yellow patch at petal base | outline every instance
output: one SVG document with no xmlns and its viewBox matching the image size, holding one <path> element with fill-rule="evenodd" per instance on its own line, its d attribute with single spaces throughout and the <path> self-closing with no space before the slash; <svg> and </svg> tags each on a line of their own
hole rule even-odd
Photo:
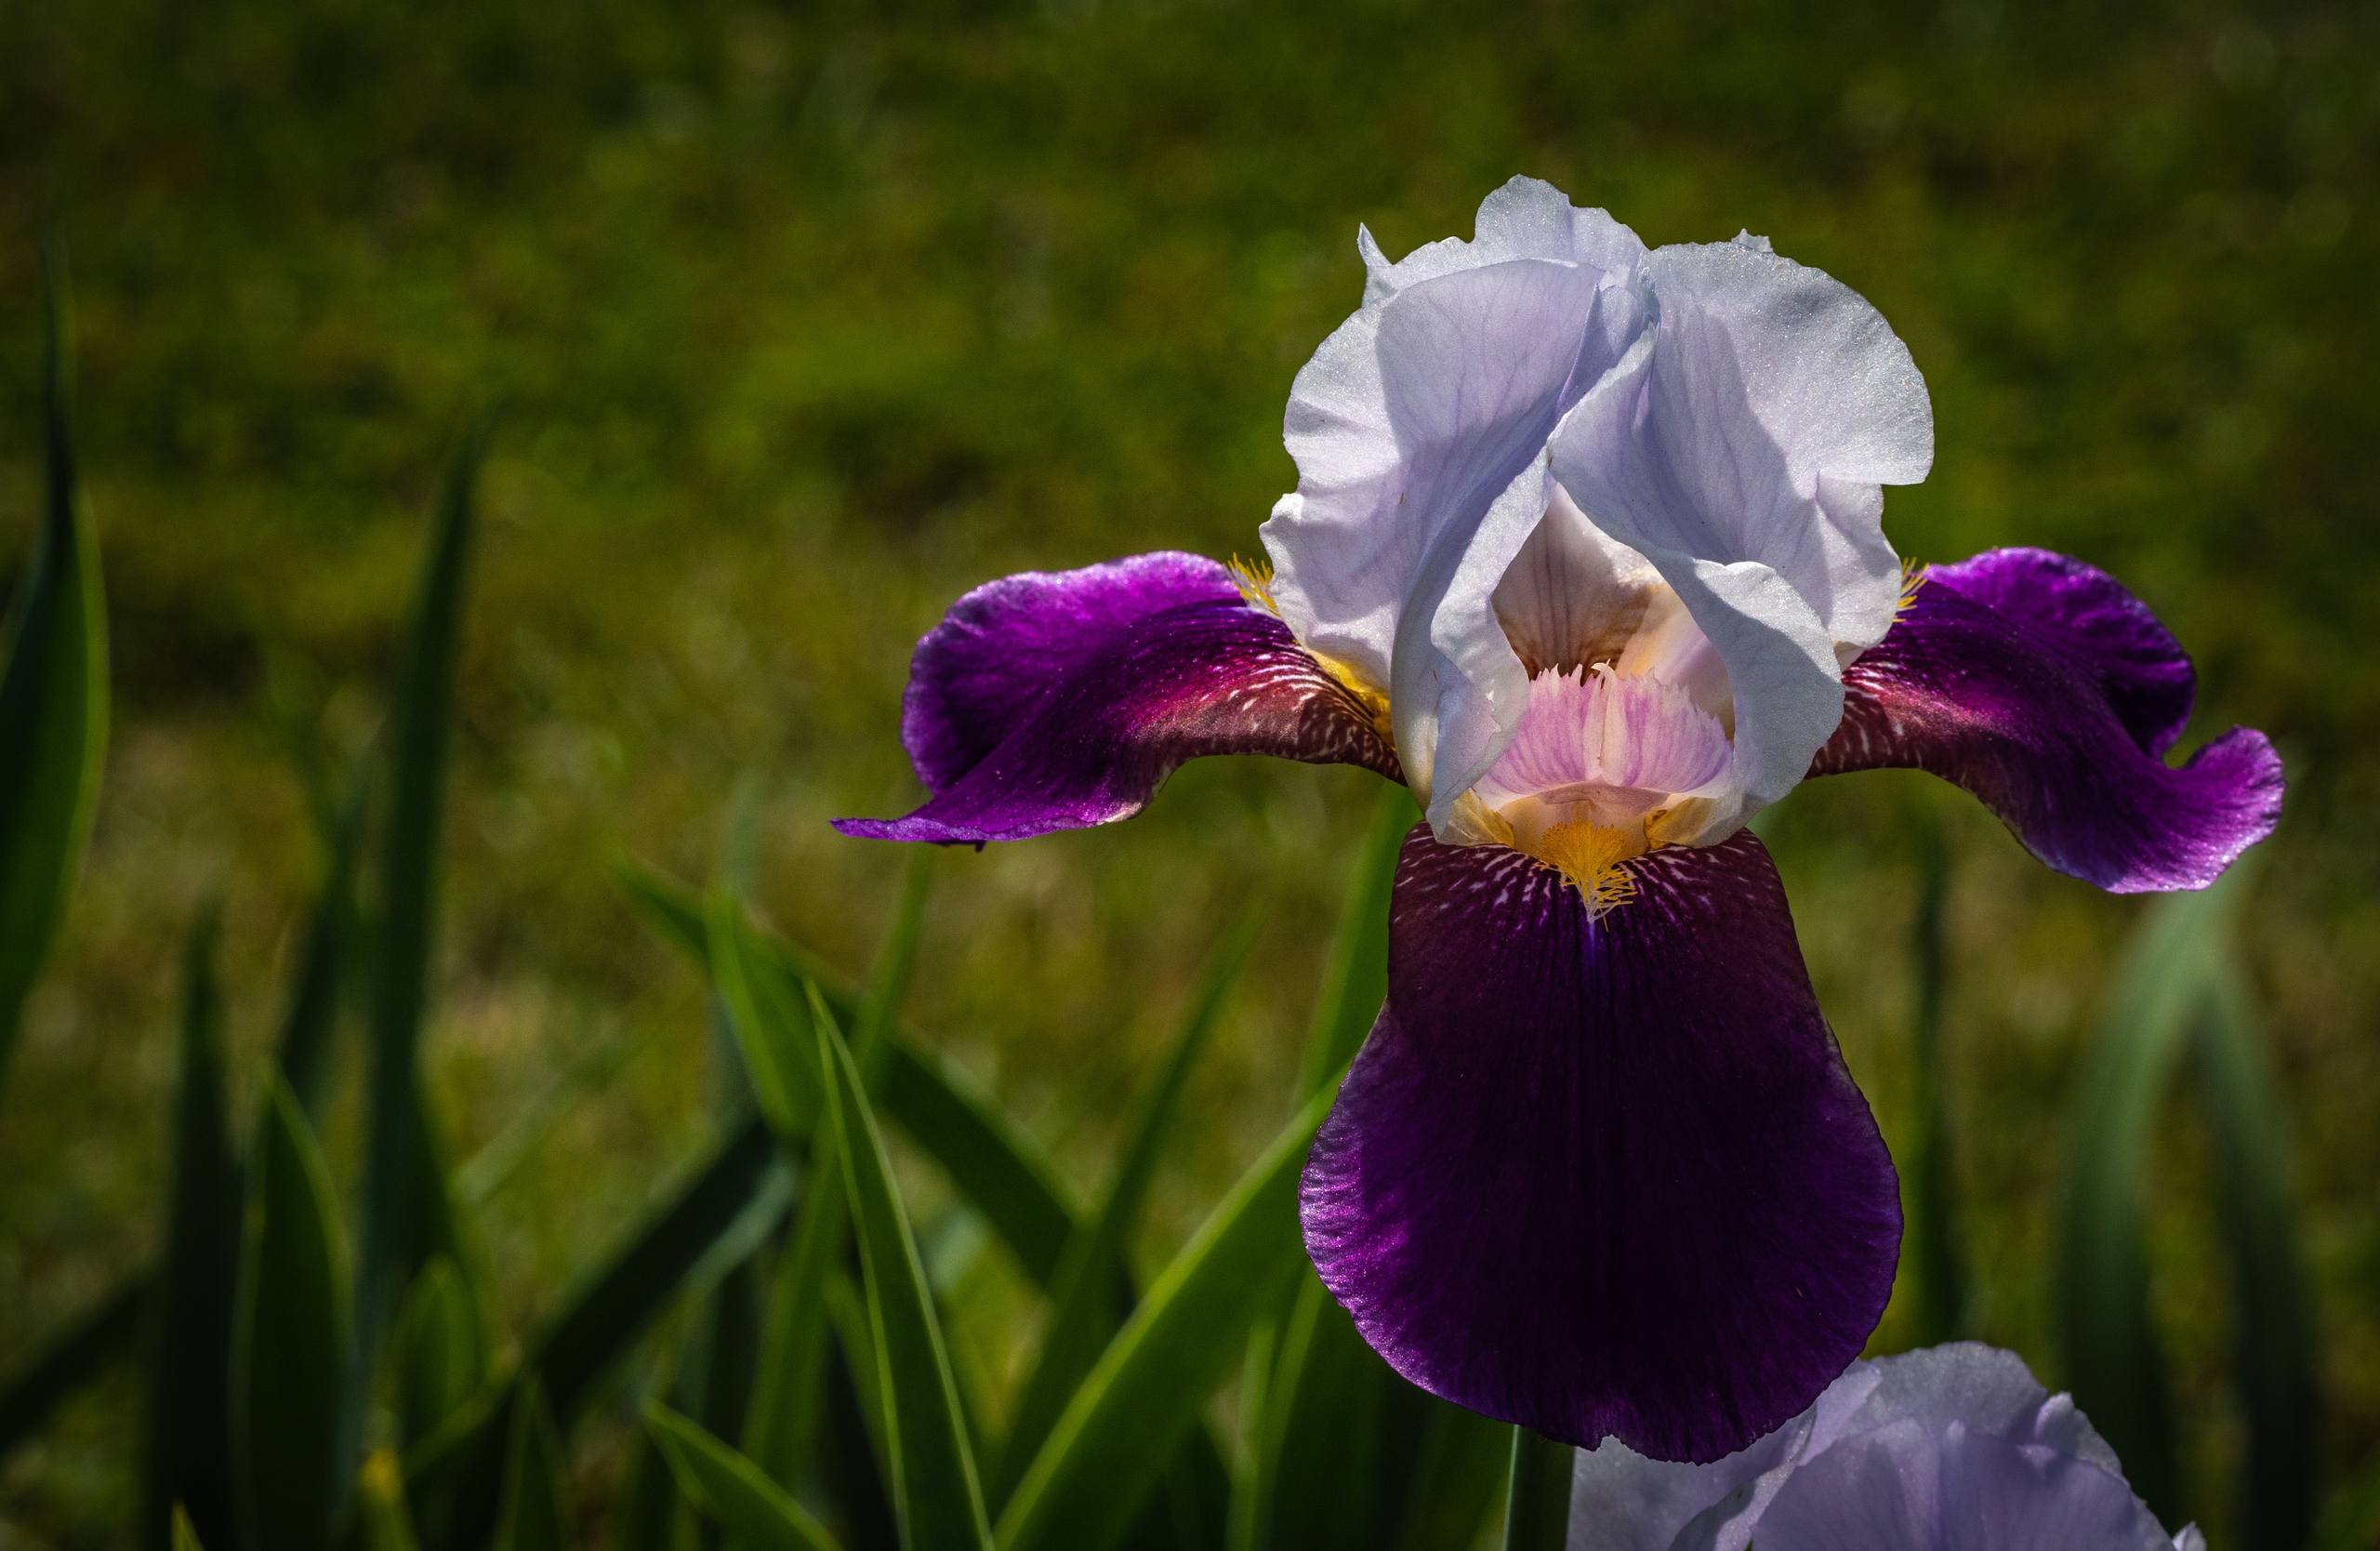
<svg viewBox="0 0 2380 1551">
<path fill-rule="evenodd" d="M 1394 740 L 1387 696 L 1347 663 L 1308 649 L 1308 655 L 1365 707 L 1380 737 L 1393 746 Z M 1225 566 L 1246 603 L 1279 617 L 1279 606 L 1273 590 L 1275 570 L 1267 559 L 1246 559 L 1235 554 Z"/>
<path fill-rule="evenodd" d="M 1930 568 L 1925 563 L 1908 558 L 1902 562 L 1902 582 L 1896 607 L 1896 619 L 1911 605 L 1917 593 L 1925 581 Z"/>
<path fill-rule="evenodd" d="M 1265 559 L 1249 560 L 1235 554 L 1225 565 L 1236 586 L 1248 603 L 1277 616 L 1279 609 L 1272 590 L 1275 575 L 1273 565 Z"/>
<path fill-rule="evenodd" d="M 1586 902 L 1591 921 L 1635 896 L 1637 883 L 1624 863 L 1646 849 L 1643 842 L 1621 829 L 1580 821 L 1554 825 L 1544 831 L 1536 849 L 1540 859 L 1560 870 L 1566 882 L 1579 889 Z"/>
<path fill-rule="evenodd" d="M 1307 655 L 1361 704 L 1370 718 L 1376 734 L 1393 748 L 1395 739 L 1388 696 L 1352 666 L 1341 660 L 1308 648 Z"/>
</svg>

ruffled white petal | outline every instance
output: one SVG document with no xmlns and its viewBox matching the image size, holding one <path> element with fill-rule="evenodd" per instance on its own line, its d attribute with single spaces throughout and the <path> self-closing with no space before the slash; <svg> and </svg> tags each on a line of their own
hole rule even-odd
<svg viewBox="0 0 2380 1551">
<path fill-rule="evenodd" d="M 1868 1365 L 1877 1380 L 1857 1407 L 1831 1416 L 1822 1401 L 1813 1447 L 1828 1447 L 1837 1438 L 1903 1420 L 1916 1420 L 1937 1431 L 1954 1422 L 2017 1443 L 2043 1445 L 2115 1473 L 2122 1471 L 2116 1454 L 2066 1394 L 2051 1395 L 2017 1354 L 1970 1341 L 1917 1350 Z"/>
<path fill-rule="evenodd" d="M 1532 258 L 1575 262 L 1618 273 L 1633 268 L 1647 250 L 1633 232 L 1601 209 L 1576 208 L 1562 192 L 1541 179 L 1517 176 L 1487 196 L 1476 214 L 1474 239 L 1448 238 L 1421 246 L 1395 263 L 1388 260 L 1367 227 L 1358 231 L 1358 250 L 1367 267 L 1366 305 L 1371 305 L 1407 286 L 1438 275 L 1514 258 Z"/>
<path fill-rule="evenodd" d="M 1274 592 L 1283 617 L 1309 648 L 1340 661 L 1389 693 L 1401 762 L 1421 794 L 1441 793 L 1435 820 L 1491 762 L 1520 710 L 1527 677 L 1496 623 L 1491 593 L 1543 512 L 1549 487 L 1544 449 L 1562 415 L 1638 327 L 1639 300 L 1631 291 L 1606 291 L 1605 272 L 1565 259 L 1516 258 L 1436 274 L 1399 288 L 1336 330 L 1296 379 L 1287 421 L 1287 442 L 1301 469 L 1300 489 L 1281 501 L 1262 533 L 1276 567 Z"/>
<path fill-rule="evenodd" d="M 1862 300 L 1832 281 L 1748 245 L 1659 250 L 1647 260 L 1657 313 L 1652 326 L 1568 416 L 1553 449 L 1555 479 L 1607 537 L 1640 552 L 1673 587 L 1728 670 L 1742 789 L 1737 802 L 1709 803 L 1664 839 L 1686 844 L 1716 840 L 1792 789 L 1841 717 L 1840 659 L 1882 638 L 1898 601 L 1899 563 L 1881 533 L 1881 497 L 1859 479 L 1914 476 L 1930 456 L 1930 420 L 1913 367 L 1900 378 L 1885 368 L 1908 355 Z M 1848 424 L 1822 425 L 1825 399 L 1817 383 L 1831 362 L 1842 392 L 1833 408 Z"/>
<path fill-rule="evenodd" d="M 1443 838 L 1457 802 L 1492 766 L 1520 721 L 1531 670 L 1611 661 L 1624 673 L 1655 673 L 1720 717 L 1737 745 L 1730 785 L 1674 815 L 1662 842 L 1712 842 L 1796 784 L 1841 715 L 1840 666 L 1882 637 L 1898 603 L 1900 565 L 1882 529 L 1880 484 L 1921 478 L 1931 459 L 1930 405 L 1906 350 L 1865 300 L 1824 275 L 1774 256 L 1762 239 L 1647 251 L 1632 231 L 1535 179 L 1515 179 L 1482 203 L 1474 239 L 1432 243 L 1392 263 L 1365 232 L 1366 302 L 1298 374 L 1284 429 L 1301 480 L 1263 526 L 1281 615 L 1306 645 L 1388 694 L 1399 758 Z M 1586 619 L 1608 604 L 1636 611 L 1633 634 Z"/>
<path fill-rule="evenodd" d="M 1737 1454 L 1706 1466 L 1656 1463 L 1611 1442 L 1576 1456 L 1568 1544 L 1570 1551 L 1742 1551 L 1749 1545 L 1784 1551 L 2204 1551 L 2194 1527 L 2168 1538 L 2124 1483 L 2116 1458 L 2064 1396 L 2048 1396 L 2016 1355 L 1963 1343 L 1852 1366 L 1805 1412 Z"/>
<path fill-rule="evenodd" d="M 1644 265 L 1657 312 L 1651 360 L 1631 393 L 1611 395 L 1597 410 L 1606 423 L 1577 427 L 1582 456 L 1560 460 L 1564 485 L 1608 533 L 1638 549 L 1668 548 L 1704 559 L 1762 562 L 1803 594 L 1834 641 L 1853 654 L 1881 639 L 1898 598 L 1898 560 L 1883 534 L 1880 485 L 1922 480 L 1932 460 L 1932 418 L 1924 384 L 1906 348 L 1866 299 L 1830 277 L 1741 240 L 1723 245 L 1677 245 L 1654 251 Z"/>
</svg>

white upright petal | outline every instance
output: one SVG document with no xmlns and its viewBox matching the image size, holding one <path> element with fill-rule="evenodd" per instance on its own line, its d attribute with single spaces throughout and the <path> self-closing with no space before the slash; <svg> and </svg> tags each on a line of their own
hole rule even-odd
<svg viewBox="0 0 2380 1551">
<path fill-rule="evenodd" d="M 1447 805 L 1491 762 L 1524 704 L 1527 676 L 1496 622 L 1492 592 L 1544 510 L 1549 487 L 1544 450 L 1563 414 L 1624 343 L 1640 314 L 1632 292 L 1606 292 L 1605 272 L 1565 259 L 1516 258 L 1441 273 L 1401 287 L 1335 331 L 1295 381 L 1285 434 L 1301 471 L 1300 490 L 1281 500 L 1262 534 L 1276 570 L 1273 591 L 1285 620 L 1310 649 L 1342 661 L 1389 694 L 1400 759 L 1419 792 L 1444 791 Z M 1441 762 L 1449 763 L 1445 783 L 1433 780 Z"/>
<path fill-rule="evenodd" d="M 1708 1465 L 1653 1461 L 1613 1440 L 1576 1454 L 1567 1551 L 1744 1551 L 1762 1515 L 1796 1467 L 1821 1446 L 1816 1437 L 1832 1414 L 1855 1409 L 1876 1382 L 1873 1364 L 1858 1361 L 1833 1383 L 1813 1408 L 1734 1454 Z"/>
<path fill-rule="evenodd" d="M 1553 463 L 1559 484 L 1606 536 L 1641 553 L 1673 588 L 1729 670 L 1742 800 L 1683 815 L 1663 839 L 1690 844 L 1718 839 L 1796 785 L 1841 717 L 1840 662 L 1881 639 L 1897 606 L 1899 563 L 1882 531 L 1879 481 L 1918 478 L 1931 457 L 1930 409 L 1909 354 L 1865 300 L 1824 275 L 1741 243 L 1658 249 L 1646 262 L 1655 321 L 1618 367 L 1581 399 L 1556 439 Z"/>
<path fill-rule="evenodd" d="M 1937 1431 L 1954 1421 L 2014 1442 L 2044 1445 L 2112 1472 L 2120 1471 L 2117 1456 L 2066 1394 L 2050 1395 L 2017 1354 L 1973 1341 L 1916 1350 L 1870 1365 L 1878 1381 L 1857 1408 L 1831 1419 L 1821 1411 L 1814 1447 L 1828 1447 L 1835 1438 L 1902 1420 L 1916 1420 Z"/>
<path fill-rule="evenodd" d="M 1407 286 L 1438 275 L 1516 258 L 1532 258 L 1575 262 L 1616 273 L 1631 269 L 1647 251 L 1634 232 L 1602 210 L 1575 208 L 1562 192 L 1541 179 L 1517 176 L 1487 196 L 1476 214 L 1474 239 L 1447 238 L 1417 248 L 1401 260 L 1389 261 L 1368 229 L 1359 229 L 1358 248 L 1367 267 L 1366 304 L 1373 304 Z"/>
<path fill-rule="evenodd" d="M 1703 1466 L 1654 1463 L 1611 1442 L 1576 1457 L 1568 1551 L 2205 1551 L 2194 1528 L 2169 1538 L 2124 1482 L 2115 1457 L 2063 1396 L 2049 1396 L 2014 1354 L 1965 1343 L 1853 1365 L 1803 1414 L 1732 1457 Z"/>
<path fill-rule="evenodd" d="M 1599 406 L 1607 423 L 1578 430 L 1594 456 L 1560 459 L 1562 483 L 1606 531 L 1638 550 L 1671 549 L 1702 559 L 1761 562 L 1791 582 L 1847 656 L 1878 642 L 1892 619 L 1900 583 L 1898 561 L 1883 533 L 1880 485 L 1922 480 L 1932 460 L 1932 416 L 1924 382 L 1906 349 L 1872 306 L 1843 284 L 1742 239 L 1729 244 L 1668 245 L 1650 254 L 1645 267 L 1658 315 L 1650 366 L 1633 390 Z"/>
</svg>

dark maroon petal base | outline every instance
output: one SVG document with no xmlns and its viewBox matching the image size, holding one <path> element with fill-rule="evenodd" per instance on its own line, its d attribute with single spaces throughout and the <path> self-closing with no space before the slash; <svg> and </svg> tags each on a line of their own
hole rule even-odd
<svg viewBox="0 0 2380 1551">
<path fill-rule="evenodd" d="M 2149 609 L 2105 574 L 2063 555 L 2013 548 L 1932 568 L 1884 641 L 1846 670 L 1844 719 L 1812 767 L 1812 776 L 1885 767 L 1919 768 L 1958 784 L 1990 806 L 2042 861 L 2055 868 L 2118 893 L 2202 888 L 2277 822 L 2284 782 L 2278 758 L 2262 733 L 2235 727 L 2176 767 L 2162 761 L 2188 719 L 2195 683 L 2188 657 Z"/>
<path fill-rule="evenodd" d="M 1375 1349 L 1407 1378 L 1448 1400 L 1585 1446 L 1609 1436 L 1655 1459 L 1715 1461 L 1801 1412 L 1859 1353 L 1889 1297 L 1901 1228 L 1896 1178 L 1883 1141 L 1816 1005 L 1774 866 L 1749 831 L 1712 848 L 1659 850 L 1633 863 L 1638 895 L 1592 922 L 1580 894 L 1552 870 L 1510 849 L 1447 847 L 1419 827 L 1408 840 L 1395 887 L 1389 1000 L 1315 1145 L 1302 1182 L 1303 1232 L 1316 1268 Z"/>
<path fill-rule="evenodd" d="M 1188 759 L 1209 754 L 1267 754 L 1311 762 L 1355 762 L 1397 779 L 1397 763 L 1363 703 L 1299 646 L 1279 619 L 1245 603 L 1223 565 L 1186 554 L 1154 553 L 1067 573 L 1012 576 L 968 593 L 918 646 L 904 709 L 904 740 L 933 799 L 903 819 L 837 821 L 840 831 L 865 838 L 977 844 L 1113 822 L 1139 811 L 1167 776 Z"/>
</svg>

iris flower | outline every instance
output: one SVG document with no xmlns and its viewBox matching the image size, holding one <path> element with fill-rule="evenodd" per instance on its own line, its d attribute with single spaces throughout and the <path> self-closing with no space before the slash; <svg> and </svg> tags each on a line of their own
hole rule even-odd
<svg viewBox="0 0 2380 1551">
<path fill-rule="evenodd" d="M 1882 529 L 1882 486 L 1922 479 L 1933 457 L 1931 404 L 1908 350 L 1861 296 L 1753 239 L 1647 248 L 1627 227 L 1538 181 L 1516 179 L 1482 204 L 1474 240 L 1435 242 L 1392 264 L 1364 232 L 1365 298 L 1294 379 L 1285 433 L 1301 478 L 1261 529 L 1270 571 L 1169 551 L 996 580 L 963 596 L 916 647 L 901 734 L 930 800 L 902 819 L 841 821 L 845 834 L 977 846 L 1125 819 L 1186 759 L 1238 753 L 1361 765 L 1411 788 L 1426 816 L 1404 844 L 1392 897 L 1389 997 L 1311 1152 L 1301 1200 L 1309 1256 L 1370 1345 L 1406 1378 L 1458 1404 L 1580 1444 L 1611 1437 L 1661 1460 L 1716 1460 L 1795 1416 L 1858 1356 L 1887 1301 L 1901 1227 L 1893 1164 L 1813 996 L 1777 870 L 1745 821 L 1808 777 L 1895 765 L 1926 770 L 1978 796 L 2047 865 L 2116 892 L 2203 887 L 2276 820 L 2281 775 L 2264 736 L 2234 729 L 2177 766 L 2165 762 L 2193 697 L 2189 661 L 2146 606 L 2081 562 L 2021 549 L 1909 573 Z"/>
<path fill-rule="evenodd" d="M 1663 1464 L 1609 1442 L 1578 1457 L 1573 1485 L 1569 1551 L 1740 1551 L 1756 1543 L 1759 1551 L 2205 1551 L 2195 1527 L 2170 1537 L 2126 1483 L 2114 1453 L 2066 1395 L 2049 1396 L 2015 1354 L 1975 1344 L 1957 1344 L 1851 1366 L 1809 1409 L 1735 1455 L 1712 1465 Z"/>
</svg>

